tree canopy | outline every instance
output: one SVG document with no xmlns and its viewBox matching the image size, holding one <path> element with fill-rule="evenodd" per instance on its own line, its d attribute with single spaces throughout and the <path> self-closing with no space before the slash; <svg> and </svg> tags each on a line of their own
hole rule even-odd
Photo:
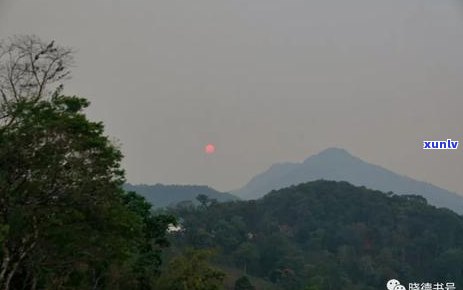
<svg viewBox="0 0 463 290">
<path fill-rule="evenodd" d="M 176 238 L 175 247 L 193 246 L 206 249 L 210 248 L 219 249 L 215 264 L 240 270 L 244 274 L 264 279 L 283 289 L 381 289 L 389 279 L 394 278 L 404 281 L 445 281 L 463 285 L 463 217 L 447 209 L 439 209 L 429 205 L 423 198 L 416 196 L 402 196 L 384 193 L 354 186 L 345 182 L 317 181 L 270 192 L 261 199 L 254 201 L 242 201 L 214 204 L 207 207 L 179 207 L 171 212 L 181 218 L 184 231 Z"/>
<path fill-rule="evenodd" d="M 1 95 L 0 116 L 0 289 L 150 289 L 154 278 L 158 275 L 161 262 L 160 250 L 167 245 L 166 232 L 169 224 L 176 224 L 171 216 L 155 216 L 151 211 L 151 205 L 135 194 L 123 192 L 124 173 L 120 163 L 123 155 L 104 133 L 103 123 L 88 120 L 84 112 L 89 103 L 86 99 L 62 94 L 62 87 L 58 82 L 69 76 L 69 67 L 72 56 L 70 50 L 55 46 L 54 42 L 47 44 L 34 37 L 18 37 L 0 45 L 0 91 Z M 53 90 L 49 85 L 57 85 Z"/>
</svg>

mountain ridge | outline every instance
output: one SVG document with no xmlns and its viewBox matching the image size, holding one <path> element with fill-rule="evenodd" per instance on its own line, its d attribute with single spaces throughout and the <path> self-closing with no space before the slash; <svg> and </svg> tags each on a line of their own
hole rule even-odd
<svg viewBox="0 0 463 290">
<path fill-rule="evenodd" d="M 273 165 L 268 169 L 252 178 L 244 187 L 231 193 L 243 199 L 253 199 L 261 197 L 270 191 L 279 189 L 293 185 L 320 179 L 338 181 L 346 181 L 352 184 L 386 192 L 393 192 L 400 195 L 411 194 L 421 195 L 427 199 L 430 204 L 440 207 L 445 207 L 453 210 L 460 214 L 463 214 L 463 196 L 423 181 L 419 181 L 404 175 L 399 174 L 375 164 L 369 163 L 351 154 L 345 149 L 333 147 L 324 150 L 319 153 L 306 158 L 303 162 L 297 163 L 278 163 Z"/>
<path fill-rule="evenodd" d="M 230 201 L 239 199 L 237 197 L 230 194 L 230 193 L 218 191 L 207 185 L 186 185 L 172 184 L 168 185 L 159 183 L 153 185 L 143 184 L 134 184 L 126 183 L 123 188 L 128 191 L 133 191 L 141 195 L 156 208 L 174 206 L 182 202 L 191 202 L 196 203 L 196 197 L 200 194 L 207 195 L 210 199 L 215 199 L 220 202 Z"/>
</svg>

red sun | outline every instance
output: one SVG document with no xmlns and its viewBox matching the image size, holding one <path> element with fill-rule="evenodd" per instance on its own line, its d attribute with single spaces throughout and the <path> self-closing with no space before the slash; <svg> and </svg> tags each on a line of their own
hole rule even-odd
<svg viewBox="0 0 463 290">
<path fill-rule="evenodd" d="M 207 144 L 204 148 L 204 152 L 207 154 L 211 154 L 215 152 L 216 149 L 214 145 L 212 144 Z"/>
</svg>

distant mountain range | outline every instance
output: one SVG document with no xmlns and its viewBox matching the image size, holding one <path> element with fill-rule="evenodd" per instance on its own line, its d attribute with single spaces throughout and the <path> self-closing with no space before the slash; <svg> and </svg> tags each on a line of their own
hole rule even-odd
<svg viewBox="0 0 463 290">
<path fill-rule="evenodd" d="M 272 165 L 268 170 L 252 178 L 250 182 L 240 189 L 231 193 L 243 199 L 256 199 L 263 196 L 270 191 L 302 183 L 321 179 L 339 181 L 346 181 L 357 186 L 364 186 L 368 188 L 388 192 L 390 191 L 396 194 L 413 194 L 420 195 L 426 198 L 429 204 L 439 207 L 445 207 L 463 215 L 463 196 L 454 193 L 425 182 L 418 181 L 408 177 L 400 175 L 376 165 L 370 164 L 352 155 L 343 149 L 335 148 L 329 148 L 316 155 L 311 156 L 301 163 L 284 163 Z"/>
<path fill-rule="evenodd" d="M 133 185 L 128 183 L 124 185 L 124 189 L 128 191 L 133 191 L 141 195 L 156 208 L 171 206 L 174 206 L 180 202 L 191 201 L 197 204 L 196 197 L 200 194 L 206 195 L 210 198 L 215 199 L 220 202 L 237 200 L 238 198 L 228 193 L 220 192 L 213 189 L 207 186 L 191 185 L 165 185 L 161 184 L 151 185 Z"/>
</svg>

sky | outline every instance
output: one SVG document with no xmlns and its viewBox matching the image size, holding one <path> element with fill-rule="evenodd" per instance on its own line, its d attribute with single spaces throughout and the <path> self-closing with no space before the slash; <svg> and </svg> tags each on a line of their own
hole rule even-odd
<svg viewBox="0 0 463 290">
<path fill-rule="evenodd" d="M 128 181 L 132 183 L 205 184 L 224 191 L 239 188 L 275 162 L 300 161 L 329 147 L 340 147 L 365 160 L 404 175 L 462 193 L 463 142 L 457 151 L 422 151 L 422 140 L 463 140 L 463 3 L 459 0 L 113 0 L 0 0 L 0 38 L 21 34 L 34 34 L 47 41 L 54 39 L 59 44 L 76 49 L 76 61 L 72 78 L 65 86 L 66 92 L 88 98 L 93 103 L 87 112 L 91 119 L 105 122 L 108 134 L 121 146 Z M 209 142 L 216 146 L 215 154 L 205 154 L 203 149 Z"/>
</svg>

